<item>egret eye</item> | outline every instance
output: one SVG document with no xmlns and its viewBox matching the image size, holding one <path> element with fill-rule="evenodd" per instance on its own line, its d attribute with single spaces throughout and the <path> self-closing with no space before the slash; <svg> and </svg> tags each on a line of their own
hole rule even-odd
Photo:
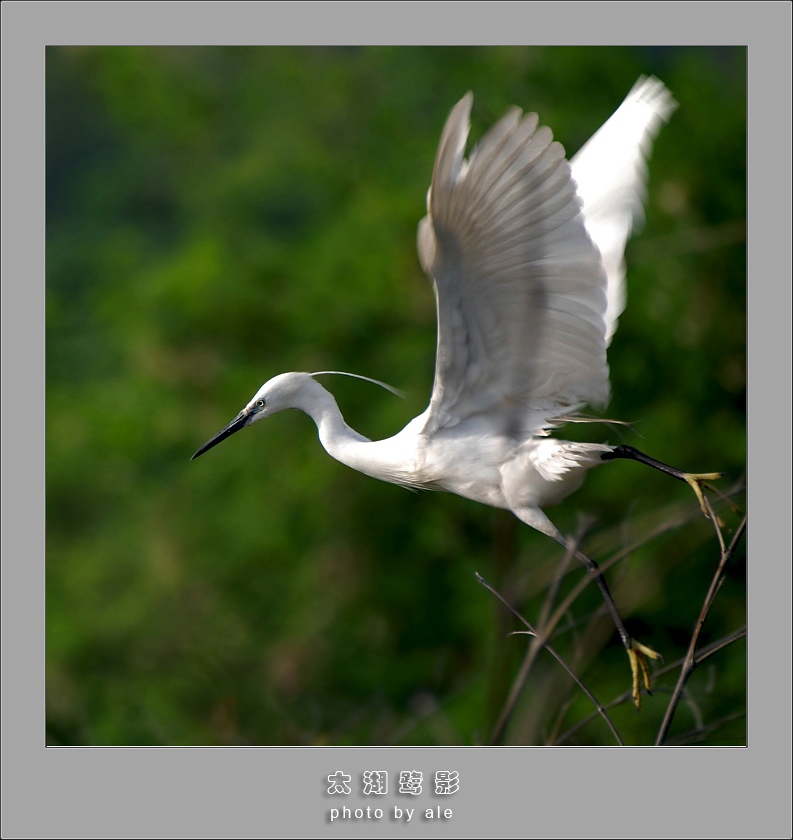
<svg viewBox="0 0 793 840">
<path fill-rule="evenodd" d="M 256 406 L 262 409 L 265 405 L 265 400 L 261 399 L 260 399 L 256 401 Z"/>
</svg>

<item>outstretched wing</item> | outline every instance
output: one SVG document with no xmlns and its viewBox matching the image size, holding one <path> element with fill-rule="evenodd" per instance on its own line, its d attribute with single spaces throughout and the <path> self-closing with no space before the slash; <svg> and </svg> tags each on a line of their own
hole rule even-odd
<svg viewBox="0 0 793 840">
<path fill-rule="evenodd" d="M 606 342 L 609 343 L 617 325 L 617 319 L 625 307 L 625 265 L 623 256 L 627 240 L 632 230 L 642 223 L 648 158 L 653 139 L 678 105 L 664 84 L 656 78 L 641 77 L 617 110 L 569 162 L 583 207 L 586 229 L 601 253 L 607 276 Z"/>
<path fill-rule="evenodd" d="M 418 247 L 421 264 L 434 281 L 438 320 L 438 337 L 435 378 L 424 430 L 429 433 L 480 414 L 509 431 L 536 428 L 555 415 L 585 403 L 606 404 L 609 391 L 606 357 L 606 278 L 598 251 L 588 236 L 564 150 L 547 127 L 538 127 L 537 116 L 513 109 L 488 132 L 466 162 L 463 157 L 473 96 L 469 92 L 452 110 L 441 137 L 428 198 L 428 214 L 419 224 Z"/>
</svg>

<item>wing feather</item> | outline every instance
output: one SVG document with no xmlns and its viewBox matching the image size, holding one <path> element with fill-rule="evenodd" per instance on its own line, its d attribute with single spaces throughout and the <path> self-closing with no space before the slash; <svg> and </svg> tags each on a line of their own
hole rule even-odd
<svg viewBox="0 0 793 840">
<path fill-rule="evenodd" d="M 652 140 L 677 105 L 660 80 L 640 78 L 617 111 L 568 164 L 562 147 L 537 117 L 514 108 L 492 126 L 466 160 L 464 154 L 473 97 L 469 91 L 453 109 L 442 133 L 427 200 L 428 214 L 419 224 L 418 248 L 421 265 L 433 281 L 439 322 L 435 378 L 424 431 L 453 426 L 471 416 L 486 414 L 509 430 L 530 430 L 553 423 L 553 417 L 586 404 L 605 405 L 609 395 L 606 350 L 625 302 L 623 253 L 630 231 L 642 221 L 647 159 Z"/>
<path fill-rule="evenodd" d="M 587 230 L 601 253 L 607 276 L 606 340 L 608 345 L 617 326 L 617 319 L 625 307 L 625 265 L 623 256 L 628 236 L 642 223 L 646 189 L 647 163 L 652 142 L 662 126 L 678 106 L 668 89 L 656 78 L 641 77 L 615 112 L 571 160 L 571 168 L 582 202 Z"/>
<path fill-rule="evenodd" d="M 563 148 L 533 114 L 522 118 L 519 109 L 513 109 L 486 134 L 466 162 L 463 157 L 472 100 L 470 92 L 454 107 L 442 134 L 428 197 L 428 214 L 419 225 L 418 246 L 421 264 L 433 280 L 438 314 L 438 339 L 435 380 L 425 429 L 428 433 L 478 414 L 488 414 L 507 429 L 524 429 L 584 403 L 603 404 L 608 400 L 608 371 L 605 355 L 606 278 L 598 252 L 589 239 Z"/>
</svg>

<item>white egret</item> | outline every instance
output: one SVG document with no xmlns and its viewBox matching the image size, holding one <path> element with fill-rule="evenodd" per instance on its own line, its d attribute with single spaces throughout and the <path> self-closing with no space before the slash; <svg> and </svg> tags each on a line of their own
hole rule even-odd
<svg viewBox="0 0 793 840">
<path fill-rule="evenodd" d="M 628 235 L 642 216 L 646 162 L 652 140 L 677 105 L 660 80 L 641 78 L 615 113 L 568 164 L 563 148 L 536 116 L 513 108 L 488 131 L 466 161 L 464 154 L 473 97 L 469 91 L 452 110 L 442 133 L 427 199 L 427 213 L 418 227 L 418 251 L 422 267 L 433 281 L 437 306 L 438 334 L 435 376 L 429 407 L 392 438 L 373 442 L 347 425 L 333 396 L 307 372 L 289 372 L 274 377 L 263 385 L 233 421 L 195 452 L 194 459 L 241 429 L 285 409 L 301 409 L 315 420 L 323 447 L 333 458 L 371 477 L 411 488 L 445 490 L 490 506 L 511 510 L 520 520 L 566 546 L 565 539 L 542 510 L 579 488 L 588 469 L 616 457 L 638 460 L 691 484 L 701 498 L 700 484 L 720 474 L 688 474 L 651 459 L 631 447 L 558 440 L 549 434 L 584 405 L 604 406 L 610 397 L 606 351 L 625 303 L 623 254 Z M 640 704 L 640 675 L 649 690 L 648 659 L 659 655 L 629 637 L 597 564 L 579 552 L 575 552 L 599 586 L 631 662 L 634 702 Z"/>
</svg>

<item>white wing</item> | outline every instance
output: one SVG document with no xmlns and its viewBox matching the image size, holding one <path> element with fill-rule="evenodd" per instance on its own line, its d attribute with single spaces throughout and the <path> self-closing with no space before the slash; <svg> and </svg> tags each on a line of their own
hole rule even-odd
<svg viewBox="0 0 793 840">
<path fill-rule="evenodd" d="M 617 319 L 625 307 L 625 266 L 623 256 L 627 239 L 633 229 L 642 223 L 648 158 L 652 141 L 677 106 L 669 91 L 658 79 L 641 77 L 619 108 L 570 161 L 572 172 L 583 207 L 586 229 L 601 253 L 608 280 L 606 321 L 606 342 L 608 346 L 617 325 Z"/>
<path fill-rule="evenodd" d="M 521 110 L 513 109 L 488 132 L 466 162 L 463 157 L 473 96 L 469 92 L 452 110 L 441 137 L 428 198 L 428 214 L 419 225 L 418 248 L 422 266 L 434 281 L 438 319 L 438 338 L 435 379 L 425 427 L 427 434 L 476 415 L 487 415 L 490 422 L 511 431 L 536 429 L 553 416 L 586 403 L 606 404 L 609 392 L 606 352 L 606 280 L 599 254 L 587 234 L 563 148 L 532 113 L 521 120 Z"/>
</svg>

